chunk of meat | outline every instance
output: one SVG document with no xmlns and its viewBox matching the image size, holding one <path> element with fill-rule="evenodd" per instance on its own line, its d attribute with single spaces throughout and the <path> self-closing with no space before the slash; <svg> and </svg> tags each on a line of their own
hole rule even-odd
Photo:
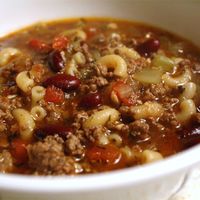
<svg viewBox="0 0 200 200">
<path fill-rule="evenodd" d="M 158 84 L 151 84 L 150 89 L 150 90 L 154 96 L 159 97 L 161 97 L 167 95 L 167 94 L 170 90 L 170 88 L 169 88 L 165 85 L 162 83 Z"/>
<path fill-rule="evenodd" d="M 97 127 L 89 129 L 84 129 L 83 136 L 85 138 L 88 140 L 93 143 L 100 144 L 101 144 L 101 139 L 103 135 L 104 137 L 104 135 L 109 133 L 109 130 L 105 127 L 101 126 L 97 126 Z"/>
<path fill-rule="evenodd" d="M 159 122 L 166 126 L 167 124 L 167 126 L 178 127 L 179 125 L 179 123 L 176 118 L 175 113 L 171 112 L 164 112 L 162 116 L 160 118 Z"/>
<path fill-rule="evenodd" d="M 56 135 L 56 136 L 47 136 L 43 142 L 37 142 L 32 145 L 29 145 L 27 149 L 28 149 L 29 163 L 30 168 L 34 170 L 36 174 L 45 175 L 56 175 L 73 174 L 74 172 L 74 163 L 75 161 L 71 158 L 65 156 L 64 151 L 64 141 L 60 137 Z"/>
<path fill-rule="evenodd" d="M 65 144 L 66 152 L 67 152 L 72 155 L 76 156 L 80 156 L 81 157 L 84 153 L 84 146 L 82 145 L 80 140 L 79 137 L 78 137 L 74 135 L 70 135 L 68 139 L 66 140 Z"/>
<path fill-rule="evenodd" d="M 137 120 L 131 123 L 130 123 L 129 127 L 130 131 L 130 134 L 136 139 L 141 141 L 148 140 L 150 137 L 149 132 L 149 128 L 150 128 L 147 122 L 145 121 L 147 120 L 140 119 L 142 120 Z"/>
<path fill-rule="evenodd" d="M 0 152 L 0 172 L 4 173 L 7 172 L 11 171 L 13 166 L 13 162 L 11 154 L 6 150 L 3 150 L 1 154 Z"/>
</svg>

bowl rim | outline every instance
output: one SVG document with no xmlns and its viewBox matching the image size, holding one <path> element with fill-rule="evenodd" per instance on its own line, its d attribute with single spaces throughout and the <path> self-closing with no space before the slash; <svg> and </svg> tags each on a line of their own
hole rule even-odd
<svg viewBox="0 0 200 200">
<path fill-rule="evenodd" d="M 24 192 L 29 193 L 33 192 L 42 193 L 48 192 L 49 193 L 62 192 L 66 192 L 70 193 L 75 192 L 85 192 L 99 190 L 107 190 L 112 188 L 133 186 L 137 184 L 141 184 L 153 180 L 160 179 L 169 175 L 171 176 L 179 173 L 183 173 L 184 170 L 189 169 L 196 164 L 200 163 L 200 158 L 198 158 L 197 153 L 200 152 L 200 145 L 197 146 L 174 155 L 157 162 L 150 164 L 122 169 L 104 173 L 86 175 L 70 176 L 36 176 L 28 175 L 6 174 L 0 174 L 0 187 L 1 191 L 6 190 L 4 191 Z"/>
</svg>

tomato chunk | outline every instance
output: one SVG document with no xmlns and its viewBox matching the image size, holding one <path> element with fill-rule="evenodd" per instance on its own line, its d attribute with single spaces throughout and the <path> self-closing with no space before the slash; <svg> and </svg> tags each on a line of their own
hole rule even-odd
<svg viewBox="0 0 200 200">
<path fill-rule="evenodd" d="M 28 43 L 29 47 L 38 52 L 46 53 L 50 51 L 51 49 L 51 47 L 43 41 L 38 39 L 31 39 Z"/>
<path fill-rule="evenodd" d="M 114 91 L 121 102 L 128 106 L 132 106 L 131 105 L 135 104 L 136 99 L 136 95 L 135 95 L 131 86 L 121 81 L 119 81 L 115 83 L 113 87 L 113 91 Z"/>
<path fill-rule="evenodd" d="M 28 158 L 28 156 L 26 147 L 28 144 L 27 142 L 22 140 L 23 139 L 16 138 L 18 139 L 14 139 L 11 143 L 11 147 L 10 152 L 13 157 L 15 160 L 17 164 L 22 164 L 26 162 Z"/>
<path fill-rule="evenodd" d="M 58 36 L 54 38 L 53 43 L 52 45 L 53 49 L 57 50 L 61 50 L 60 51 L 64 49 L 68 46 L 69 42 L 69 39 L 67 37 L 63 36 Z"/>
<path fill-rule="evenodd" d="M 64 92 L 60 89 L 54 86 L 51 86 L 47 87 L 44 99 L 47 103 L 48 102 L 59 104 L 64 102 Z"/>
<path fill-rule="evenodd" d="M 101 147 L 95 146 L 91 148 L 87 151 L 86 156 L 90 162 L 106 163 L 109 164 L 115 164 L 119 161 L 121 157 L 121 153 L 119 149 L 117 147 L 110 145 L 106 145 L 108 146 Z"/>
<path fill-rule="evenodd" d="M 98 34 L 98 31 L 96 27 L 93 27 L 92 26 L 85 28 L 84 32 L 85 31 L 87 35 L 88 40 L 89 39 L 90 39 L 94 37 L 94 36 Z"/>
</svg>

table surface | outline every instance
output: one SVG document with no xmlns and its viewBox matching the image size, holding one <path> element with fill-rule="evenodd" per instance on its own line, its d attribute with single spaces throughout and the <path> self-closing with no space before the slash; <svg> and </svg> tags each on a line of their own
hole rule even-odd
<svg viewBox="0 0 200 200">
<path fill-rule="evenodd" d="M 195 170 L 189 175 L 188 180 L 177 194 L 169 200 L 200 200 L 200 169 L 197 170 Z"/>
</svg>

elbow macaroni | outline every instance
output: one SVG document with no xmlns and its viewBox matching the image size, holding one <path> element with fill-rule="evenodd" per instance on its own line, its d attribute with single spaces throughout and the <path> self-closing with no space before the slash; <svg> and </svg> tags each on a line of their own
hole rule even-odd
<svg viewBox="0 0 200 200">
<path fill-rule="evenodd" d="M 186 69 L 184 73 L 181 75 L 177 77 L 172 77 L 168 74 L 164 74 L 162 77 L 162 79 L 164 82 L 164 83 L 173 88 L 174 87 L 175 87 L 186 84 L 187 83 L 191 80 L 191 71 L 188 69 Z"/>
<path fill-rule="evenodd" d="M 38 103 L 38 102 L 44 98 L 45 94 L 45 88 L 41 86 L 37 86 L 33 87 L 31 91 L 32 99 L 32 105 L 34 105 Z"/>
<path fill-rule="evenodd" d="M 138 59 L 140 58 L 140 56 L 134 49 L 128 48 L 124 46 L 120 47 L 118 47 L 117 50 L 118 50 L 120 55 L 124 56 L 130 59 L 135 59 L 133 60 Z"/>
<path fill-rule="evenodd" d="M 17 75 L 16 80 L 17 85 L 22 91 L 26 93 L 30 91 L 30 89 L 34 86 L 34 82 L 33 79 L 30 78 L 28 74 L 28 71 L 24 71 L 22 72 L 21 72 Z"/>
<path fill-rule="evenodd" d="M 86 59 L 83 53 L 79 52 L 77 52 L 77 53 L 73 55 L 73 58 L 78 65 L 81 65 L 86 63 Z"/>
<path fill-rule="evenodd" d="M 121 150 L 128 159 L 134 158 L 133 157 L 133 151 L 129 148 L 131 147 L 126 146 L 122 148 L 121 149 Z"/>
<path fill-rule="evenodd" d="M 62 35 L 67 36 L 71 37 L 70 36 L 76 37 L 82 40 L 86 40 L 87 36 L 85 32 L 83 30 L 79 29 L 69 29 L 71 30 L 67 30 L 62 33 Z"/>
<path fill-rule="evenodd" d="M 86 128 L 92 128 L 106 124 L 108 121 L 113 122 L 119 119 L 119 117 L 120 113 L 115 109 L 108 107 L 102 110 L 98 111 L 93 114 L 85 121 L 83 125 L 85 129 Z"/>
<path fill-rule="evenodd" d="M 119 135 L 114 133 L 110 135 L 109 134 L 108 139 L 112 142 L 114 142 L 117 146 L 121 146 L 122 142 L 122 137 Z"/>
<path fill-rule="evenodd" d="M 176 115 L 177 120 L 181 122 L 184 122 L 190 119 L 192 115 L 196 113 L 196 107 L 193 100 L 189 99 L 184 100 L 180 105 L 180 107 L 181 111 Z"/>
<path fill-rule="evenodd" d="M 155 102 L 147 102 L 142 105 L 140 105 L 132 107 L 131 112 L 133 113 L 133 117 L 136 119 L 140 119 L 150 117 L 159 117 L 163 114 L 164 110 L 164 109 L 159 103 Z"/>
<path fill-rule="evenodd" d="M 70 59 L 72 60 L 70 61 L 69 62 L 66 66 L 65 69 L 65 73 L 68 75 L 75 76 L 76 73 L 78 73 L 77 66 L 77 65 L 74 59 Z"/>
<path fill-rule="evenodd" d="M 32 138 L 32 134 L 34 130 L 35 126 L 35 122 L 34 122 L 33 118 L 29 112 L 24 109 L 19 108 L 14 110 L 13 111 L 13 115 L 17 122 L 18 122 L 20 130 L 20 135 L 22 139 L 26 140 L 30 140 Z"/>
<path fill-rule="evenodd" d="M 114 75 L 124 78 L 127 76 L 127 65 L 125 61 L 122 57 L 112 54 L 114 55 L 107 55 L 103 57 L 101 57 L 98 61 L 99 64 L 109 69 L 114 69 Z"/>
<path fill-rule="evenodd" d="M 195 83 L 191 82 L 189 82 L 185 84 L 183 93 L 182 94 L 180 98 L 184 100 L 185 99 L 191 99 L 195 96 L 197 87 Z"/>
<path fill-rule="evenodd" d="M 84 53 L 78 52 L 77 53 L 73 55 L 73 57 L 68 63 L 65 68 L 65 73 L 69 75 L 75 76 L 78 72 L 79 74 L 77 67 L 78 69 L 78 65 L 81 65 L 86 63 L 86 59 L 84 55 L 82 54 Z"/>
<path fill-rule="evenodd" d="M 0 67 L 1 67 L 9 63 L 9 61 L 15 57 L 20 55 L 21 53 L 21 51 L 17 50 L 19 49 L 9 47 L 7 48 L 6 48 L 0 51 Z"/>
<path fill-rule="evenodd" d="M 160 160 L 164 159 L 163 158 L 163 156 L 158 152 L 151 150 L 144 150 L 141 154 L 140 159 L 143 164 L 148 163 L 154 162 Z"/>
<path fill-rule="evenodd" d="M 105 145 L 109 144 L 109 142 L 108 138 L 106 134 L 102 134 L 102 136 L 101 134 L 98 140 L 99 145 Z"/>
<path fill-rule="evenodd" d="M 34 120 L 39 121 L 41 121 L 46 117 L 47 113 L 45 109 L 40 106 L 34 106 L 31 110 L 30 114 L 31 112 L 31 114 L 34 119 Z"/>
</svg>

